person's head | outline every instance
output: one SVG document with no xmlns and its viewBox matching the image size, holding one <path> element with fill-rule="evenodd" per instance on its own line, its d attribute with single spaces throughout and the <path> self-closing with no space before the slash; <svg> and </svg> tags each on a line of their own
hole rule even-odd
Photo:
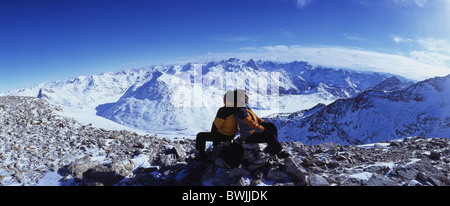
<svg viewBox="0 0 450 206">
<path fill-rule="evenodd" d="M 225 106 L 230 107 L 246 107 L 246 104 L 248 104 L 248 97 L 245 90 L 241 89 L 237 89 L 233 91 L 227 91 L 225 95 L 224 96 L 224 100 Z"/>
<path fill-rule="evenodd" d="M 234 91 L 227 91 L 225 95 L 224 96 L 224 100 L 223 100 L 226 107 L 235 107 L 234 100 Z"/>
</svg>

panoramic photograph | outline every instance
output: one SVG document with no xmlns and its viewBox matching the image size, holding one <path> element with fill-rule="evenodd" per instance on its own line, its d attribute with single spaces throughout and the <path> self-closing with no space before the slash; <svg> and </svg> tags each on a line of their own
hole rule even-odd
<svg viewBox="0 0 450 206">
<path fill-rule="evenodd" d="M 1 0 L 0 9 L 0 186 L 229 186 L 226 192 L 214 192 L 196 187 L 175 190 L 174 199 L 209 202 L 235 200 L 244 202 L 272 200 L 276 198 L 272 190 L 262 186 L 450 186 L 450 0 Z M 253 186 L 245 192 L 234 186 Z"/>
</svg>

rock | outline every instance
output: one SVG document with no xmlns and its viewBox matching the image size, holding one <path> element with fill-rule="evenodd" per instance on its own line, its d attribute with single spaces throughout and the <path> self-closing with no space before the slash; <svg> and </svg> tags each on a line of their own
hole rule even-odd
<svg viewBox="0 0 450 206">
<path fill-rule="evenodd" d="M 369 180 L 364 182 L 363 181 L 363 186 L 400 186 L 400 184 L 390 179 L 383 175 L 377 174 L 373 174 Z"/>
<path fill-rule="evenodd" d="M 175 154 L 177 158 L 181 160 L 182 159 L 186 156 L 186 153 L 184 149 L 179 145 L 174 145 L 171 150 L 168 150 L 172 153 Z"/>
<path fill-rule="evenodd" d="M 292 151 L 297 152 L 298 155 L 305 157 L 309 157 L 309 151 L 308 153 L 307 149 L 308 151 L 307 146 L 300 142 L 294 142 L 292 146 L 290 147 L 292 147 Z"/>
<path fill-rule="evenodd" d="M 249 171 L 253 172 L 257 170 L 265 167 L 267 165 L 263 164 L 249 164 L 246 166 Z"/>
<path fill-rule="evenodd" d="M 282 180 L 289 177 L 289 175 L 282 171 L 278 168 L 274 168 L 269 170 L 268 169 L 267 175 L 267 179 L 272 180 L 277 180 L 275 181 Z"/>
<path fill-rule="evenodd" d="M 327 164 L 327 167 L 330 169 L 336 168 L 340 166 L 340 163 L 337 161 L 333 160 L 331 161 Z"/>
<path fill-rule="evenodd" d="M 138 142 L 133 145 L 134 147 L 142 149 L 145 148 L 145 144 L 141 142 Z"/>
<path fill-rule="evenodd" d="M 221 172 L 223 173 L 220 173 L 216 175 L 215 176 L 212 181 L 212 184 L 215 186 L 229 186 L 230 184 L 230 179 L 227 173 L 225 172 Z"/>
<path fill-rule="evenodd" d="M 244 160 L 249 160 L 255 157 L 256 157 L 255 152 L 251 150 L 246 150 L 248 149 L 244 150 L 243 157 Z"/>
<path fill-rule="evenodd" d="M 418 172 L 416 178 L 416 180 L 420 182 L 425 185 L 432 186 L 443 186 L 441 182 L 432 176 L 427 175 L 421 172 Z"/>
<path fill-rule="evenodd" d="M 390 174 L 390 176 L 395 177 L 397 177 L 401 179 L 410 180 L 414 180 L 418 172 L 417 170 L 408 168 L 400 167 L 396 167 L 398 168 L 394 168 L 394 169 Z"/>
<path fill-rule="evenodd" d="M 325 143 L 319 144 L 315 146 L 316 150 L 315 153 L 325 153 L 335 151 L 340 149 L 341 145 L 336 143 L 330 142 Z"/>
<path fill-rule="evenodd" d="M 233 178 L 246 176 L 251 174 L 250 172 L 242 168 L 234 168 L 230 170 L 229 169 L 228 175 L 230 179 L 234 179 Z"/>
<path fill-rule="evenodd" d="M 252 183 L 243 177 L 240 177 L 242 178 L 238 178 L 240 179 L 231 185 L 232 186 L 250 186 L 251 184 Z"/>
<path fill-rule="evenodd" d="M 310 186 L 330 186 L 330 183 L 324 178 L 323 177 L 316 174 L 313 174 L 308 177 L 308 181 Z"/>
<path fill-rule="evenodd" d="M 430 159 L 434 160 L 438 160 L 442 157 L 441 156 L 440 152 L 435 151 L 431 151 L 429 157 Z"/>
<path fill-rule="evenodd" d="M 296 178 L 301 182 L 305 182 L 306 184 L 306 177 L 305 175 L 306 171 L 295 162 L 292 157 L 289 157 L 284 160 L 285 168 L 286 172 Z"/>
<path fill-rule="evenodd" d="M 102 164 L 98 161 L 91 161 L 91 158 L 87 156 L 86 156 L 76 160 L 70 164 L 67 170 L 68 173 L 72 174 L 73 177 L 77 179 L 83 179 L 83 174 L 90 169 Z"/>
<path fill-rule="evenodd" d="M 168 167 L 176 164 L 177 163 L 177 159 L 175 155 L 176 154 L 168 154 L 166 155 L 162 154 L 160 158 L 160 162 L 161 166 L 166 167 Z"/>
<path fill-rule="evenodd" d="M 142 168 L 140 169 L 138 169 L 133 180 L 134 180 L 136 184 L 144 185 L 149 186 L 157 186 L 159 183 L 158 178 L 153 174 L 154 170 L 155 169 L 152 169 L 148 171 L 145 170 L 147 169 Z"/>
<path fill-rule="evenodd" d="M 107 138 L 109 139 L 117 139 L 120 137 L 116 135 L 112 135 Z"/>
<path fill-rule="evenodd" d="M 315 165 L 316 159 L 310 158 L 304 158 L 302 161 L 301 165 L 304 167 L 313 167 L 317 165 Z"/>
<path fill-rule="evenodd" d="M 220 168 L 230 168 L 230 166 L 222 159 L 224 158 L 219 157 L 217 159 L 216 157 L 214 161 L 216 166 Z"/>
<path fill-rule="evenodd" d="M 100 165 L 97 166 L 92 168 L 83 173 L 83 179 L 78 179 L 77 181 L 81 184 L 79 185 L 94 186 L 107 186 L 114 185 L 119 181 L 124 178 L 123 177 L 112 171 L 108 168 L 104 166 Z"/>
<path fill-rule="evenodd" d="M 390 172 L 390 168 L 386 166 L 380 165 L 376 165 L 374 166 L 370 166 L 364 169 L 364 171 L 374 173 L 383 174 L 383 175 L 387 173 L 389 170 Z"/>
<path fill-rule="evenodd" d="M 110 170 L 123 177 L 129 176 L 128 175 L 132 172 L 134 164 L 135 163 L 131 160 L 124 160 L 126 161 L 118 162 L 120 161 L 116 161 L 109 167 L 111 168 Z"/>
<path fill-rule="evenodd" d="M 270 158 L 269 156 L 262 156 L 264 157 L 254 158 L 254 159 L 249 161 L 251 164 L 260 165 L 268 163 Z"/>
<path fill-rule="evenodd" d="M 253 144 L 245 143 L 243 144 L 242 145 L 242 146 L 244 149 L 245 150 L 257 151 L 261 150 L 260 147 L 260 145 L 258 144 Z"/>
<path fill-rule="evenodd" d="M 341 183 L 340 185 L 343 186 L 362 186 L 361 180 L 357 178 L 349 177 L 351 178 L 348 178 Z"/>
</svg>

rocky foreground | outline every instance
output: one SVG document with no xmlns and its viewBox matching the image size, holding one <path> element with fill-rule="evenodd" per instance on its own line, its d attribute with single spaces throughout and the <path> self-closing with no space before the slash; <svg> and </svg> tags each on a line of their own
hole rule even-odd
<svg viewBox="0 0 450 206">
<path fill-rule="evenodd" d="M 429 186 L 450 185 L 450 138 L 435 138 L 413 137 L 372 144 L 355 146 L 342 146 L 338 144 L 330 143 L 315 145 L 305 145 L 299 142 L 283 142 L 284 150 L 290 153 L 290 158 L 283 159 L 263 153 L 265 144 L 244 144 L 244 157 L 238 168 L 231 168 L 220 156 L 221 150 L 226 144 L 208 152 L 209 156 L 208 160 L 200 162 L 193 161 L 196 155 L 193 140 L 181 138 L 172 140 L 151 135 L 140 135 L 127 131 L 111 131 L 82 124 L 72 119 L 57 114 L 61 109 L 42 100 L 29 97 L 0 97 L 0 185 L 47 185 L 49 177 L 60 185 L 148 185 L 152 186 L 167 185 L 220 185 L 249 186 L 264 185 L 303 186 L 414 186 L 418 185 Z"/>
</svg>

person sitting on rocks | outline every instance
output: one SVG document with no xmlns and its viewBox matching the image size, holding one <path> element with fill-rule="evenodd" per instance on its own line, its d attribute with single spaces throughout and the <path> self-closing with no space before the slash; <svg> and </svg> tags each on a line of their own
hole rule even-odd
<svg viewBox="0 0 450 206">
<path fill-rule="evenodd" d="M 205 159 L 206 155 L 205 150 L 206 145 L 206 141 L 213 141 L 213 147 L 217 147 L 220 143 L 233 140 L 238 131 L 238 125 L 234 117 L 236 106 L 234 99 L 234 91 L 228 91 L 224 96 L 224 102 L 225 106 L 219 108 L 214 121 L 212 125 L 211 132 L 201 132 L 197 134 L 196 139 L 196 148 L 199 152 L 197 159 L 201 160 Z"/>
<path fill-rule="evenodd" d="M 286 152 L 282 151 L 282 146 L 278 139 L 278 134 L 277 127 L 273 123 L 267 122 L 260 118 L 249 108 L 248 103 L 248 96 L 245 90 L 236 89 L 234 97 L 236 95 L 237 108 L 234 116 L 239 126 L 239 131 L 241 140 L 244 143 L 267 143 L 268 145 L 263 151 L 270 154 L 275 155 L 280 158 L 286 158 L 290 155 Z"/>
</svg>

